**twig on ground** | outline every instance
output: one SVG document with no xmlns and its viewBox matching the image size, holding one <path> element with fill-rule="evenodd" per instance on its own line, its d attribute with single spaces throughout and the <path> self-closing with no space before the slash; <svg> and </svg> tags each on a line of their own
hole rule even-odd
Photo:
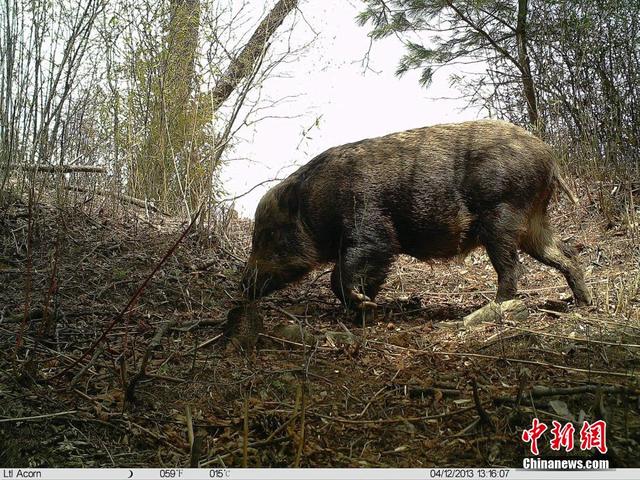
<svg viewBox="0 0 640 480">
<path fill-rule="evenodd" d="M 519 363 L 576 372 L 587 373 L 594 375 L 609 375 L 628 378 L 638 378 L 640 374 L 612 371 L 606 371 L 580 368 L 554 364 L 547 362 L 543 362 L 491 355 L 466 352 L 432 351 L 428 351 L 401 346 L 389 343 L 371 340 L 370 343 L 375 343 L 407 351 L 410 351 L 427 355 L 438 355 L 464 357 L 472 357 L 499 360 L 507 362 Z"/>
<path fill-rule="evenodd" d="M 243 458 L 242 463 L 244 468 L 248 468 L 248 445 L 249 429 L 248 427 L 249 395 L 247 395 L 244 400 L 243 413 Z"/>
<path fill-rule="evenodd" d="M 27 421 L 38 420 L 69 415 L 74 414 L 78 412 L 78 410 L 72 410 L 68 411 L 60 412 L 50 414 L 46 414 L 34 416 L 21 417 L 13 418 L 0 418 L 0 423 L 5 423 Z"/>
<path fill-rule="evenodd" d="M 481 402 L 478 391 L 477 383 L 475 378 L 471 378 L 471 382 L 473 393 L 473 398 L 477 412 L 482 423 L 486 425 L 493 430 L 495 428 L 490 418 L 484 409 Z"/>
<path fill-rule="evenodd" d="M 430 416 L 408 417 L 389 419 L 355 420 L 338 417 L 334 417 L 310 411 L 308 413 L 317 417 L 324 419 L 341 423 L 354 424 L 393 424 L 409 422 L 417 422 L 440 419 L 449 417 L 470 411 L 476 409 L 476 405 L 463 408 L 450 412 Z"/>
<path fill-rule="evenodd" d="M 192 418 L 191 409 L 190 405 L 185 405 L 185 416 L 187 429 L 187 433 L 189 445 L 193 452 L 194 437 L 193 424 Z"/>
<path fill-rule="evenodd" d="M 293 467 L 295 468 L 299 468 L 302 455 L 304 447 L 305 439 L 305 432 L 306 424 L 305 420 L 306 406 L 306 400 L 305 389 L 304 385 L 299 385 L 300 393 L 300 409 L 301 415 L 300 426 L 300 431 L 298 435 L 298 442 L 295 459 Z"/>
<path fill-rule="evenodd" d="M 69 386 L 75 386 L 78 382 L 97 360 L 101 356 L 104 351 L 104 346 L 100 346 L 100 347 L 96 349 L 91 358 L 80 370 L 72 379 Z"/>
<path fill-rule="evenodd" d="M 174 319 L 163 322 L 157 330 L 154 336 L 150 342 L 145 352 L 140 365 L 139 370 L 131 379 L 126 389 L 125 399 L 128 401 L 134 401 L 135 389 L 138 382 L 145 377 L 149 359 L 153 351 L 159 347 L 162 339 L 169 328 L 175 323 Z"/>
<path fill-rule="evenodd" d="M 209 339 L 203 342 L 190 350 L 187 354 L 191 354 L 213 343 L 222 337 L 223 337 L 224 333 L 220 333 Z"/>
<path fill-rule="evenodd" d="M 548 396 L 553 396 L 572 395 L 586 393 L 595 393 L 599 392 L 608 393 L 625 393 L 634 395 L 638 395 L 640 392 L 636 389 L 624 386 L 594 385 L 590 384 L 573 387 L 559 388 L 553 388 L 540 385 L 534 386 L 531 393 L 534 398 L 538 398 Z"/>
</svg>

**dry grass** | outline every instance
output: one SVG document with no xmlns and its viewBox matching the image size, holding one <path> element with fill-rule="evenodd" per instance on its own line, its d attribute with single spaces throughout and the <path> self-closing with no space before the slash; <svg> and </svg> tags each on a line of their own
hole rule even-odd
<svg viewBox="0 0 640 480">
<path fill-rule="evenodd" d="M 603 220 L 596 185 L 581 187 L 582 207 L 556 207 L 555 222 L 563 236 L 578 244 L 595 300 L 594 307 L 577 308 L 559 300 L 570 293 L 560 275 L 526 257 L 519 290 L 531 313 L 525 322 L 483 325 L 470 332 L 461 327 L 460 317 L 486 303 L 495 293 L 495 274 L 483 252 L 474 252 L 465 262 L 424 264 L 404 257 L 397 261 L 380 298 L 376 318 L 356 318 L 343 310 L 328 289 L 328 275 L 319 270 L 303 283 L 270 297 L 260 306 L 265 332 L 254 354 L 245 355 L 216 339 L 228 310 L 236 304 L 238 275 L 248 247 L 249 222 L 227 218 L 205 243 L 201 234 L 190 234 L 152 279 L 143 294 L 93 351 L 89 350 L 186 227 L 173 219 L 130 207 L 115 213 L 91 202 L 62 209 L 48 206 L 45 199 L 31 210 L 19 199 L 3 206 L 0 223 L 0 465 L 61 466 L 243 466 L 519 466 L 528 449 L 519 437 L 535 415 L 546 422 L 571 415 L 574 420 L 604 418 L 608 421 L 609 458 L 613 465 L 640 467 L 638 393 L 640 357 L 640 283 L 637 203 Z M 283 324 L 298 325 L 314 336 L 310 346 L 294 339 L 276 340 Z M 147 353 L 146 376 L 135 385 L 134 400 L 124 401 L 127 388 Z M 156 350 L 148 349 L 161 326 L 168 327 Z M 553 395 L 540 394 L 543 387 L 573 389 Z M 542 454 L 550 455 L 547 441 Z"/>
</svg>

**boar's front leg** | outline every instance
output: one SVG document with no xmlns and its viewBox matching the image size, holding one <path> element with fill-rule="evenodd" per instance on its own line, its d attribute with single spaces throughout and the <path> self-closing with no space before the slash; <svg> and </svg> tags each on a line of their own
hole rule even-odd
<svg viewBox="0 0 640 480">
<path fill-rule="evenodd" d="M 376 281 L 370 276 L 366 278 L 361 277 L 359 281 L 355 279 L 355 276 L 347 274 L 350 268 L 341 263 L 336 263 L 331 276 L 331 288 L 335 295 L 340 299 L 343 304 L 349 308 L 356 308 L 360 309 L 367 308 L 375 308 L 376 304 L 372 301 L 384 280 L 384 274 L 381 274 Z M 345 278 L 350 276 L 352 280 Z"/>
<path fill-rule="evenodd" d="M 338 259 L 331 275 L 331 287 L 335 295 L 349 308 L 368 308 L 375 307 L 374 299 L 387 276 L 393 258 L 397 253 L 397 244 L 393 230 L 387 222 L 381 222 L 378 217 L 377 222 L 359 226 L 349 238 L 343 238 L 342 246 L 339 252 Z"/>
</svg>

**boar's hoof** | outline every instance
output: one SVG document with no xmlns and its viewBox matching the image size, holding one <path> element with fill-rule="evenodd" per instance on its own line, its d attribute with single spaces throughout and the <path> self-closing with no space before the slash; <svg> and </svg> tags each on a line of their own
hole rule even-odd
<svg viewBox="0 0 640 480">
<path fill-rule="evenodd" d="M 590 294 L 585 292 L 583 295 L 575 296 L 575 302 L 576 306 L 588 306 L 592 305 L 592 298 Z"/>
<path fill-rule="evenodd" d="M 374 302 L 367 296 L 354 290 L 349 290 L 349 298 L 357 303 L 357 308 L 363 310 L 369 309 L 373 309 L 377 308 L 377 304 Z"/>
</svg>

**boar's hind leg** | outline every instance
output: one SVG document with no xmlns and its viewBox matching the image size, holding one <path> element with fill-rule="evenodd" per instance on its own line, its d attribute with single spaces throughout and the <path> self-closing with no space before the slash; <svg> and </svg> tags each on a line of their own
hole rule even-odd
<svg viewBox="0 0 640 480">
<path fill-rule="evenodd" d="M 496 301 L 500 302 L 514 298 L 517 291 L 517 282 L 520 269 L 518 254 L 518 243 L 517 239 L 521 231 L 524 220 L 522 215 L 507 206 L 500 206 L 486 216 L 489 220 L 482 225 L 480 238 L 498 275 L 498 285 Z"/>
<path fill-rule="evenodd" d="M 584 281 L 583 274 L 576 258 L 576 253 L 572 247 L 563 243 L 553 232 L 544 214 L 538 214 L 530 219 L 528 232 L 522 242 L 523 250 L 537 260 L 558 270 L 563 274 L 574 295 L 576 305 L 587 305 L 591 303 L 591 296 Z"/>
</svg>

